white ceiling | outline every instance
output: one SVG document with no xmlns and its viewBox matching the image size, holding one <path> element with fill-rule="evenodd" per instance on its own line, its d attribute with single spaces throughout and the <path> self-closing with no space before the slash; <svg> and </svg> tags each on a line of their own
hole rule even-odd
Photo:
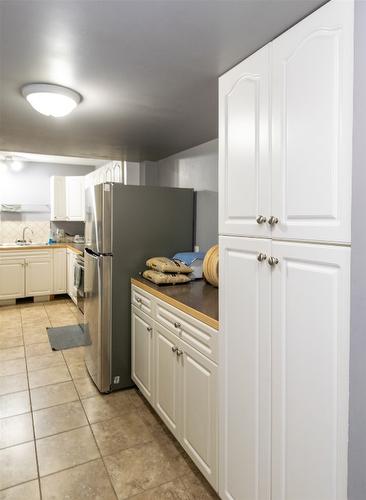
<svg viewBox="0 0 366 500">
<path fill-rule="evenodd" d="M 0 0 L 0 149 L 57 155 L 136 160 L 155 160 L 217 137 L 217 77 L 325 2 L 321 0 L 53 0 Z M 83 95 L 84 101 L 70 116 L 58 119 L 46 117 L 35 112 L 21 96 L 20 86 L 33 82 L 55 83 L 73 88 Z"/>
</svg>

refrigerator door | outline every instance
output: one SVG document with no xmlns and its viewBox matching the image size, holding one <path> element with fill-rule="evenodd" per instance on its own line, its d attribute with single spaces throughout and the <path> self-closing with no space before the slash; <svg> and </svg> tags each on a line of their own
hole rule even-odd
<svg viewBox="0 0 366 500">
<path fill-rule="evenodd" d="M 112 216 L 111 209 L 112 191 L 113 185 L 108 183 L 88 187 L 85 194 L 85 212 L 86 216 L 85 225 L 85 246 L 94 252 L 102 254 L 108 254 L 112 252 Z"/>
<path fill-rule="evenodd" d="M 99 255 L 86 248 L 85 253 L 85 277 L 84 290 L 85 300 L 84 304 L 85 318 L 85 328 L 90 337 L 91 345 L 85 347 L 85 362 L 90 375 L 96 385 L 101 392 L 109 392 L 111 388 L 111 296 L 112 289 L 111 284 L 112 257 Z"/>
</svg>

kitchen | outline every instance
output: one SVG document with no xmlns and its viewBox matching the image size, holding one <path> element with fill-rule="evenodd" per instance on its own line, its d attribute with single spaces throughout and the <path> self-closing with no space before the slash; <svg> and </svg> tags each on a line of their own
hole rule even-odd
<svg viewBox="0 0 366 500">
<path fill-rule="evenodd" d="M 359 500 L 366 498 L 365 311 L 364 230 L 364 144 L 366 3 L 362 0 L 230 2 L 61 1 L 52 2 L 7 0 L 0 3 L 0 61 L 1 67 L 0 136 L 0 499 L 108 499 Z"/>
</svg>

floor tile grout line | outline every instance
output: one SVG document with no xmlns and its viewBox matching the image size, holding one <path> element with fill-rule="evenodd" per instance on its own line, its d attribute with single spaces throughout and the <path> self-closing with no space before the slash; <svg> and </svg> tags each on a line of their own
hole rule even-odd
<svg viewBox="0 0 366 500">
<path fill-rule="evenodd" d="M 31 415 L 33 431 L 33 435 L 34 439 L 33 441 L 35 454 L 37 472 L 38 486 L 39 490 L 40 500 L 42 500 L 42 494 L 40 476 L 40 469 L 39 465 L 38 452 L 36 442 L 35 431 L 35 427 L 33 411 L 31 394 L 30 387 L 28 370 L 28 366 L 26 352 L 25 354 L 26 370 L 27 368 L 26 374 L 28 386 L 29 400 Z M 23 339 L 23 343 L 24 341 L 23 322 L 22 315 L 21 316 L 22 331 Z"/>
</svg>

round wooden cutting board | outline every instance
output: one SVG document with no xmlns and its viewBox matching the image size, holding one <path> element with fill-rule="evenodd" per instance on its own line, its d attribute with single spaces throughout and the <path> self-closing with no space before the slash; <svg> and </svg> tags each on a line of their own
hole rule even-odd
<svg viewBox="0 0 366 500">
<path fill-rule="evenodd" d="M 203 271 L 205 279 L 213 286 L 218 287 L 219 281 L 219 248 L 217 244 L 208 250 L 205 256 L 203 263 Z"/>
</svg>

